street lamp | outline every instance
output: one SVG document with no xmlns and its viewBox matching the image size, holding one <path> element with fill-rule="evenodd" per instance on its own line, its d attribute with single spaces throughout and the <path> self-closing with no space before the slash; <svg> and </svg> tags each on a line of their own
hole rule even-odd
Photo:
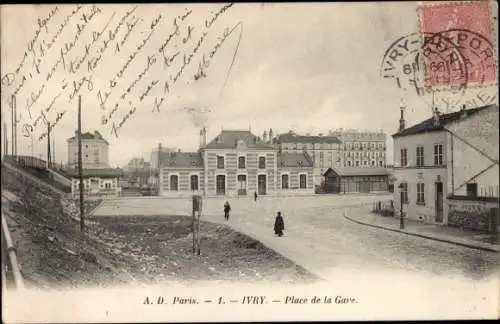
<svg viewBox="0 0 500 324">
<path fill-rule="evenodd" d="M 400 229 L 404 229 L 404 225 L 403 210 L 403 201 L 404 203 L 403 196 L 403 189 L 406 187 L 402 184 L 404 183 L 400 183 L 398 187 L 400 190 Z"/>
</svg>

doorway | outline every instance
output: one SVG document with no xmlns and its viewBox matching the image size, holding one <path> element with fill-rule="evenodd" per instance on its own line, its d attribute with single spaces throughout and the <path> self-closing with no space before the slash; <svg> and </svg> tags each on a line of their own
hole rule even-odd
<svg viewBox="0 0 500 324">
<path fill-rule="evenodd" d="M 443 183 L 441 182 L 436 182 L 435 185 L 435 195 L 436 199 L 435 204 L 435 221 L 439 223 L 443 222 Z"/>
<path fill-rule="evenodd" d="M 238 188 L 238 195 L 242 196 L 247 195 L 247 182 L 246 175 L 243 175 L 241 174 L 237 176 Z"/>
<path fill-rule="evenodd" d="M 226 176 L 224 175 L 217 175 L 216 178 L 216 195 L 225 195 L 226 193 Z"/>
<path fill-rule="evenodd" d="M 261 195 L 265 195 L 266 193 L 267 182 L 266 175 L 258 175 L 258 194 Z"/>
</svg>

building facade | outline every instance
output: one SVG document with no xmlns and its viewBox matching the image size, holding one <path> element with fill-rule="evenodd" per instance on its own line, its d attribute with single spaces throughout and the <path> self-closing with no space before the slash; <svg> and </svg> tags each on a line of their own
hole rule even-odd
<svg viewBox="0 0 500 324">
<path fill-rule="evenodd" d="M 458 188 L 452 183 L 457 181 L 457 170 L 451 172 L 458 167 L 463 178 L 468 178 L 464 174 L 463 165 L 468 159 L 472 163 L 470 152 L 462 154 L 460 159 L 456 153 L 452 154 L 456 141 L 447 127 L 451 125 L 464 125 L 465 120 L 472 121 L 471 117 L 483 118 L 479 112 L 484 111 L 486 107 L 475 108 L 446 114 L 442 114 L 436 110 L 431 118 L 409 128 L 405 128 L 405 123 L 403 114 L 404 108 L 401 109 L 400 126 L 398 132 L 392 135 L 394 140 L 394 196 L 395 208 L 399 211 L 402 203 L 404 212 L 410 218 L 443 224 L 449 224 L 449 205 L 446 198 L 453 194 Z M 485 141 L 477 136 L 477 142 Z M 458 126 L 453 126 L 456 132 Z"/>
<path fill-rule="evenodd" d="M 97 130 L 93 133 L 88 132 L 82 134 L 82 162 L 83 168 L 109 168 L 109 162 L 108 158 L 109 150 L 109 144 Z M 68 154 L 67 168 L 76 168 L 78 165 L 78 144 L 77 133 L 75 130 L 75 136 L 68 139 L 67 138 Z"/>
<path fill-rule="evenodd" d="M 300 135 L 290 131 L 286 133 L 278 135 L 273 141 L 278 152 L 289 153 L 306 153 L 312 161 L 314 168 L 313 176 L 315 185 L 320 185 L 324 172 L 330 168 L 335 167 L 340 167 L 342 164 L 342 157 L 341 142 L 336 136 L 325 136 L 321 133 L 316 136 L 306 135 Z"/>
<path fill-rule="evenodd" d="M 338 138 L 341 143 L 341 166 L 348 168 L 383 168 L 386 166 L 387 134 L 381 131 L 379 132 L 375 132 L 351 130 L 338 130 L 329 133 L 330 135 Z"/>
<path fill-rule="evenodd" d="M 468 110 L 463 110 L 460 117 L 445 126 L 450 143 L 447 147 L 447 156 L 449 156 L 448 170 L 449 180 L 447 186 L 449 194 L 446 202 L 448 206 L 448 224 L 465 228 L 469 228 L 498 233 L 500 229 L 499 199 L 500 195 L 499 190 L 499 115 L 498 106 L 493 105 L 474 111 L 471 115 Z"/>
<path fill-rule="evenodd" d="M 329 131 L 328 135 L 321 134 L 315 135 L 299 135 L 291 131 L 287 133 L 278 135 L 275 141 L 278 152 L 305 152 L 312 159 L 314 167 L 313 177 L 315 186 L 326 193 L 384 192 L 388 191 L 386 163 L 386 143 L 387 135 L 382 132 L 364 132 L 352 130 Z"/>
<path fill-rule="evenodd" d="M 81 141 L 82 145 L 82 169 L 84 188 L 84 195 L 88 198 L 109 198 L 116 197 L 121 195 L 121 188 L 120 181 L 124 172 L 120 169 L 115 169 L 110 167 L 108 158 L 109 150 L 109 144 L 102 136 L 99 132 L 95 131 L 94 133 L 82 133 Z M 61 170 L 61 174 L 71 180 L 71 191 L 74 198 L 78 197 L 79 193 L 79 184 L 80 182 L 78 166 L 78 134 L 76 131 L 74 136 L 67 139 L 68 151 L 68 158 L 66 170 Z"/>
<path fill-rule="evenodd" d="M 263 195 L 308 194 L 314 193 L 312 162 L 304 152 L 294 153 L 278 153 L 269 138 L 263 139 L 254 135 L 250 131 L 236 130 L 225 130 L 220 133 L 211 141 L 206 144 L 206 129 L 200 133 L 200 149 L 196 152 L 170 152 L 160 156 L 160 195 L 167 196 L 186 196 L 195 193 L 211 196 L 250 196 L 254 194 Z"/>
</svg>

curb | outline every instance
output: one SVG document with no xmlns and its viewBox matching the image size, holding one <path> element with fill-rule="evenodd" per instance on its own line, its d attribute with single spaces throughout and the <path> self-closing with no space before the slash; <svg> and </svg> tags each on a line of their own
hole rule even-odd
<svg viewBox="0 0 500 324">
<path fill-rule="evenodd" d="M 370 224 L 365 222 L 359 221 L 349 217 L 344 213 L 344 218 L 355 223 L 376 228 L 382 229 L 395 232 L 404 234 L 418 237 L 436 241 L 452 244 L 456 245 L 470 248 L 480 250 L 491 252 L 500 253 L 500 248 L 496 248 L 481 246 L 460 242 L 439 238 L 423 234 L 408 232 L 403 230 L 390 228 L 378 225 Z"/>
</svg>

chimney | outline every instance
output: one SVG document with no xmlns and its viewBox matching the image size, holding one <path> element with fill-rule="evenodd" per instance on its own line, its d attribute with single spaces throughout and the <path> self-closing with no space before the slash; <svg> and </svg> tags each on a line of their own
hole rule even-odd
<svg viewBox="0 0 500 324">
<path fill-rule="evenodd" d="M 206 144 L 206 129 L 204 126 L 201 130 L 200 128 L 200 147 L 204 147 Z"/>
<path fill-rule="evenodd" d="M 434 110 L 433 123 L 434 127 L 439 127 L 440 125 L 440 113 L 437 107 Z"/>
<path fill-rule="evenodd" d="M 400 114 L 399 127 L 398 131 L 400 132 L 404 131 L 405 127 L 405 123 L 404 114 L 405 107 L 402 105 L 401 104 L 400 110 Z"/>
<path fill-rule="evenodd" d="M 273 141 L 273 131 L 271 127 L 269 130 L 269 142 L 272 143 Z"/>
<path fill-rule="evenodd" d="M 267 142 L 267 132 L 265 129 L 262 136 L 262 139 L 264 143 Z"/>
</svg>

